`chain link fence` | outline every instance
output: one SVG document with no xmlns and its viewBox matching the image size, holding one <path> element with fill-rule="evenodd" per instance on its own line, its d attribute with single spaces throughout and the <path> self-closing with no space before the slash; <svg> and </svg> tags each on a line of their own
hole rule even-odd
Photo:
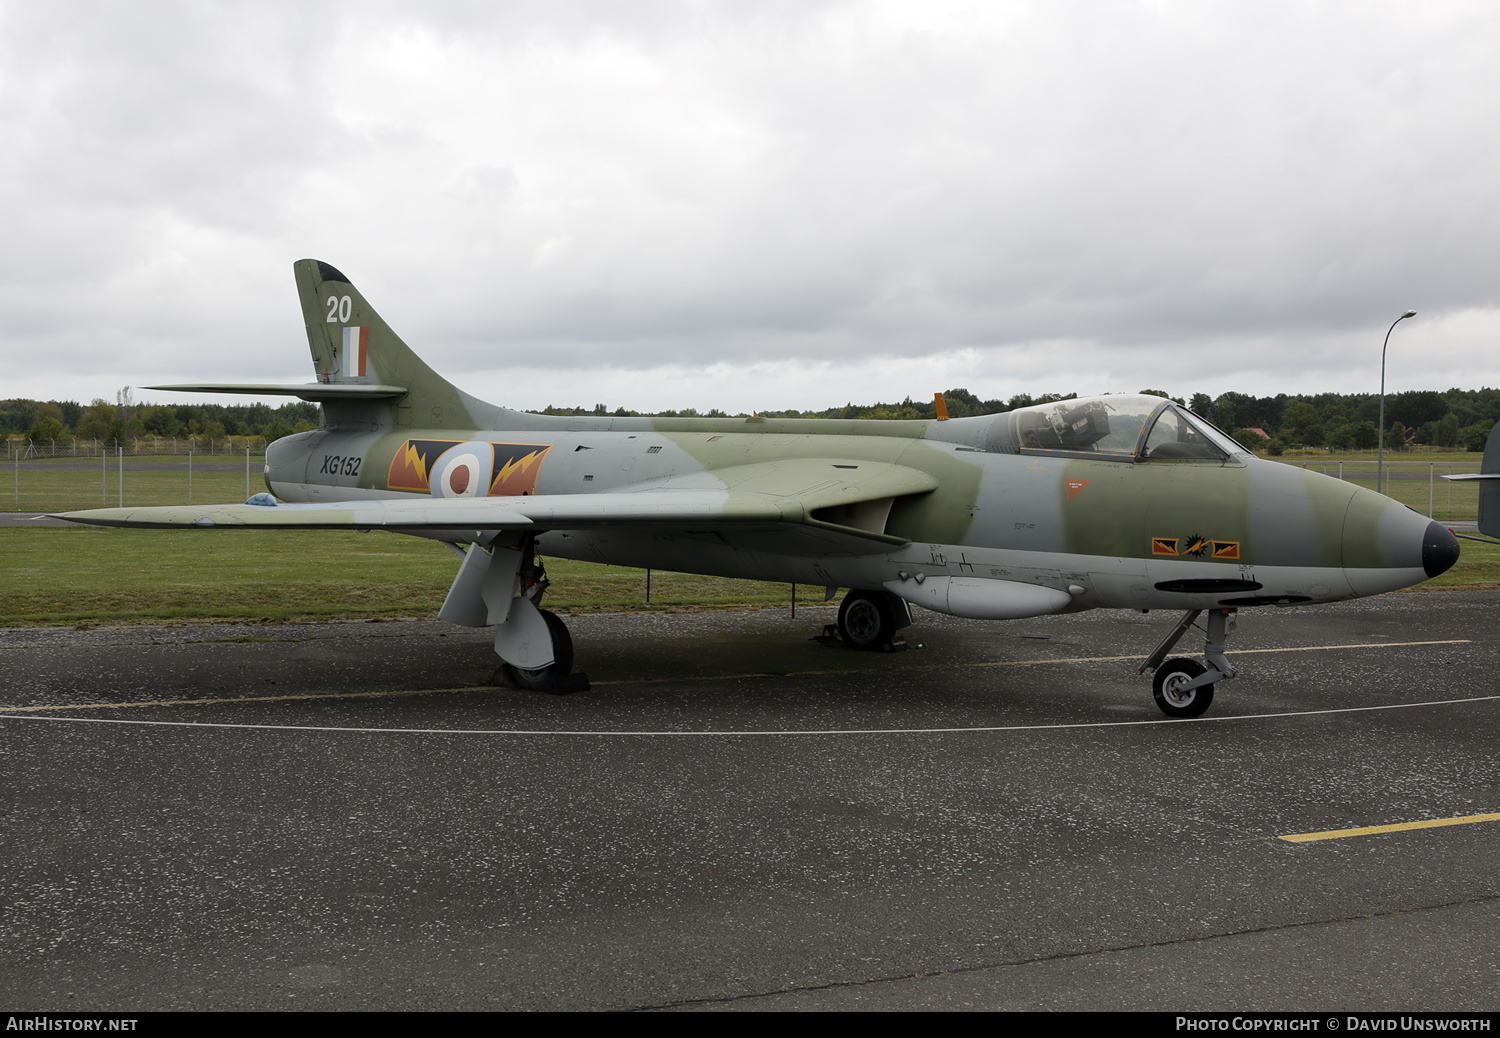
<svg viewBox="0 0 1500 1038">
<path fill-rule="evenodd" d="M 241 501 L 264 489 L 264 442 L 257 437 L 216 440 L 197 443 L 192 440 L 128 441 L 119 442 L 81 441 L 53 445 L 19 440 L 4 444 L 7 462 L 0 470 L 0 511 L 48 513 L 103 507 L 221 503 Z"/>
<path fill-rule="evenodd" d="M 231 436 L 213 439 L 205 437 L 149 437 L 100 440 L 70 438 L 54 440 L 32 440 L 22 437 L 10 437 L 3 440 L 5 459 L 19 458 L 96 458 L 104 454 L 115 456 L 122 453 L 128 457 L 143 455 L 183 456 L 188 454 L 241 456 L 247 448 L 254 454 L 265 454 L 266 440 L 259 436 Z"/>
</svg>

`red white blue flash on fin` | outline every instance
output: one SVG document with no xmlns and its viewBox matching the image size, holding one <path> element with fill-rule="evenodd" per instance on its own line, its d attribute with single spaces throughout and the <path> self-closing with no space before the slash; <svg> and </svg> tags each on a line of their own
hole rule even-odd
<svg viewBox="0 0 1500 1038">
<path fill-rule="evenodd" d="M 342 331 L 342 373 L 344 378 L 367 377 L 368 326 L 344 327 Z"/>
</svg>

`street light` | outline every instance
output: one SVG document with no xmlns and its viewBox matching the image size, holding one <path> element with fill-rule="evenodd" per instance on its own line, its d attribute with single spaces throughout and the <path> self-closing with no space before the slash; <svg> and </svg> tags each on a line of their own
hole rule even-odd
<svg viewBox="0 0 1500 1038">
<path fill-rule="evenodd" d="M 1383 452 L 1384 425 L 1385 367 L 1386 350 L 1391 332 L 1399 321 L 1415 316 L 1416 310 L 1408 310 L 1392 324 L 1388 330 L 1382 350 L 1381 373 L 1379 443 L 1377 465 L 1377 492 L 1382 492 Z"/>
</svg>

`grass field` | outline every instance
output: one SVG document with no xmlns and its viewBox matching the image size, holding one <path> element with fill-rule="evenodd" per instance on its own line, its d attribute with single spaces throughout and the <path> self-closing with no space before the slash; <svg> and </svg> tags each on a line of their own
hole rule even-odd
<svg viewBox="0 0 1500 1038">
<path fill-rule="evenodd" d="M 438 542 L 380 533 L 230 530 L 172 531 L 39 527 L 0 530 L 0 625 L 201 620 L 297 620 L 435 616 L 456 571 L 458 559 Z M 547 607 L 562 611 L 677 610 L 790 606 L 790 585 L 653 571 L 650 604 L 646 602 L 646 571 L 549 559 Z M 798 587 L 799 605 L 822 602 L 822 587 Z"/>
</svg>

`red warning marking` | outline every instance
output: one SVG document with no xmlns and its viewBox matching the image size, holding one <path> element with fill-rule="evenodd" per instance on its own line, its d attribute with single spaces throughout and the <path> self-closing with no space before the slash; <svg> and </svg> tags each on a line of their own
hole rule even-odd
<svg viewBox="0 0 1500 1038">
<path fill-rule="evenodd" d="M 1065 481 L 1068 499 L 1071 500 L 1091 481 L 1085 479 L 1067 478 Z"/>
</svg>

